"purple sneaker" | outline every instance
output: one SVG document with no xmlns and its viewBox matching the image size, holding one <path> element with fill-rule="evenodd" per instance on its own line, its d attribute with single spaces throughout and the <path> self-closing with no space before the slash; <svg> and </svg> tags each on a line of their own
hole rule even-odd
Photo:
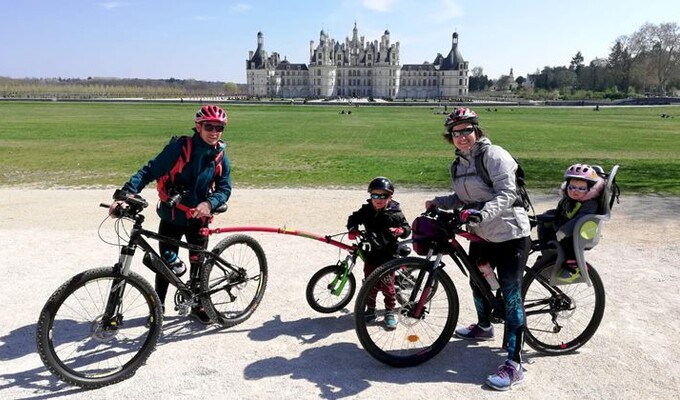
<svg viewBox="0 0 680 400">
<path fill-rule="evenodd" d="M 499 366 L 496 373 L 487 377 L 486 384 L 490 387 L 496 390 L 503 391 L 509 390 L 514 384 L 522 382 L 524 378 L 523 371 L 521 364 L 514 363 L 507 359 L 503 365 Z"/>
<path fill-rule="evenodd" d="M 492 324 L 488 328 L 484 328 L 476 324 L 471 324 L 470 326 L 461 328 L 455 330 L 454 335 L 458 338 L 470 340 L 488 341 L 494 339 L 494 330 Z"/>
</svg>

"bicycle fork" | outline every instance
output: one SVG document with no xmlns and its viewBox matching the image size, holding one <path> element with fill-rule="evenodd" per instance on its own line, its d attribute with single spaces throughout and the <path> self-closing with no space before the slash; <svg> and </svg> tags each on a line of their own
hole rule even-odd
<svg viewBox="0 0 680 400">
<path fill-rule="evenodd" d="M 349 274 L 351 273 L 356 261 L 356 256 L 349 255 L 343 260 L 337 264 L 342 268 L 342 272 L 340 275 L 336 275 L 334 279 L 329 283 L 328 287 L 331 291 L 332 294 L 336 296 L 341 294 L 347 281 Z"/>
<path fill-rule="evenodd" d="M 132 245 L 127 245 L 122 248 L 120 253 L 119 262 L 113 267 L 122 277 L 113 279 L 104 312 L 102 316 L 102 325 L 104 329 L 114 329 L 118 327 L 122 324 L 122 304 L 125 291 L 125 278 L 130 268 L 131 262 L 135 252 L 136 246 Z"/>
<path fill-rule="evenodd" d="M 427 311 L 425 305 L 430 299 L 430 295 L 433 289 L 438 272 L 440 268 L 441 262 L 443 255 L 442 253 L 438 253 L 434 261 L 432 261 L 432 267 L 430 271 L 427 275 L 427 280 L 414 309 L 409 313 L 412 318 L 421 319 Z M 414 288 L 420 287 L 424 278 L 422 269 L 416 281 Z M 413 297 L 415 293 L 411 295 Z"/>
</svg>

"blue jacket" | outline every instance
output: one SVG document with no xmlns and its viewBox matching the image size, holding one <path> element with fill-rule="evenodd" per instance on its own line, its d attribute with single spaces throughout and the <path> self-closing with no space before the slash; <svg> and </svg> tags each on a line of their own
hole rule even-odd
<svg viewBox="0 0 680 400">
<path fill-rule="evenodd" d="M 209 145 L 200 138 L 196 131 L 190 139 L 192 143 L 192 151 L 189 161 L 175 179 L 175 185 L 181 185 L 187 193 L 182 199 L 183 204 L 192 208 L 204 201 L 209 201 L 212 210 L 225 203 L 229 199 L 231 192 L 230 166 L 226 151 L 226 144 L 221 141 L 214 147 Z M 156 180 L 169 173 L 181 155 L 183 141 L 175 136 L 156 157 L 152 159 L 126 182 L 122 189 L 131 193 L 139 193 L 151 182 Z M 188 223 L 188 219 L 183 212 L 159 202 L 157 213 L 161 219 L 185 227 Z M 222 159 L 222 172 L 220 176 L 214 177 L 216 165 L 215 158 L 220 151 L 224 151 Z M 211 184 L 215 177 L 214 191 L 211 191 Z"/>
</svg>

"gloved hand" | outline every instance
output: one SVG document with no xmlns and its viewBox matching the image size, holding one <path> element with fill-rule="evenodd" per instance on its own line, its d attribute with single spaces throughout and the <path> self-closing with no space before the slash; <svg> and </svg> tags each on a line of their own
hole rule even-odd
<svg viewBox="0 0 680 400">
<path fill-rule="evenodd" d="M 404 233 L 404 229 L 401 227 L 395 227 L 393 228 L 389 228 L 391 233 L 394 237 L 398 237 L 402 235 Z"/>
<path fill-rule="evenodd" d="M 474 224 L 480 223 L 483 220 L 482 215 L 480 211 L 475 209 L 466 209 L 462 211 L 461 211 L 459 216 L 460 216 L 461 223 L 462 222 L 466 222 Z"/>
<path fill-rule="evenodd" d="M 559 230 L 556 233 L 556 237 L 558 241 L 562 241 L 566 236 L 566 235 L 563 231 Z"/>
<path fill-rule="evenodd" d="M 348 239 L 353 241 L 354 240 L 358 237 L 360 236 L 361 232 L 355 229 L 348 231 Z"/>
<path fill-rule="evenodd" d="M 115 201 L 110 205 L 108 215 L 112 218 L 118 218 L 122 217 L 122 210 L 118 208 L 125 208 L 126 206 L 125 202 L 121 201 Z"/>
</svg>

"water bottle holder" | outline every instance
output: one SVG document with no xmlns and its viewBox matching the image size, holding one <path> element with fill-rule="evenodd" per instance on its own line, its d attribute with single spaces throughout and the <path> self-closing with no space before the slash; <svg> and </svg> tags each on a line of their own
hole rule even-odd
<svg viewBox="0 0 680 400">
<path fill-rule="evenodd" d="M 186 272 L 187 270 L 186 266 L 182 266 L 185 267 L 180 271 L 182 272 L 177 272 L 175 268 L 172 268 L 173 273 L 175 273 L 175 275 L 179 277 L 183 276 Z"/>
</svg>

